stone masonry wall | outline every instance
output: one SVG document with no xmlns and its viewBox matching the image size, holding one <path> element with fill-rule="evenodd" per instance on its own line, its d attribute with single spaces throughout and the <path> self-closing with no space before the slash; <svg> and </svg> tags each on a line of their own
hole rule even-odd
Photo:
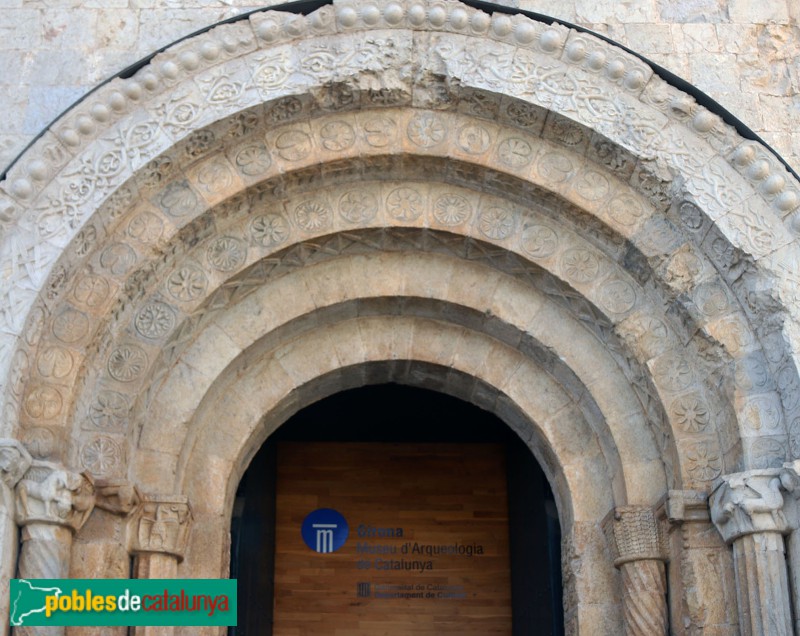
<svg viewBox="0 0 800 636">
<path fill-rule="evenodd" d="M 549 15 L 592 29 L 638 52 L 698 87 L 735 114 L 800 172 L 800 1 L 788 0 L 500 0 L 506 4 Z M 0 112 L 4 113 L 0 133 L 0 168 L 5 168 L 29 142 L 59 114 L 97 84 L 159 48 L 215 22 L 274 2 L 256 3 L 239 0 L 0 0 Z"/>
</svg>

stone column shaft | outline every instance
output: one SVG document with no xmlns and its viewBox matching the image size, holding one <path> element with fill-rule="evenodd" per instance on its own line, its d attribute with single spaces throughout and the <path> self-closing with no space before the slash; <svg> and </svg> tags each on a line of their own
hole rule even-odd
<svg viewBox="0 0 800 636">
<path fill-rule="evenodd" d="M 794 621 L 794 633 L 800 634 L 800 530 L 796 526 L 787 538 L 787 560 L 789 564 L 789 581 L 791 593 Z"/>
<path fill-rule="evenodd" d="M 783 510 L 784 503 L 778 470 L 755 470 L 721 477 L 710 496 L 711 516 L 721 535 L 733 548 L 740 636 L 789 636 L 793 634 L 791 619 L 791 600 L 783 537 L 790 529 Z"/>
<path fill-rule="evenodd" d="M 183 557 L 187 542 L 192 518 L 190 507 L 186 496 L 149 496 L 145 495 L 129 526 L 131 538 L 131 550 L 136 556 L 135 567 L 135 577 L 141 579 L 164 579 L 177 578 L 179 563 Z M 173 636 L 174 626 L 142 626 L 134 628 L 134 636 Z"/>
<path fill-rule="evenodd" d="M 667 636 L 668 618 L 664 538 L 652 507 L 626 506 L 614 509 L 603 522 L 603 527 L 615 558 L 614 565 L 621 570 L 623 589 L 624 636 Z"/>
<path fill-rule="evenodd" d="M 783 535 L 771 532 L 746 535 L 734 541 L 733 546 L 734 563 L 737 575 L 737 599 L 740 610 L 740 631 L 743 636 L 755 635 L 784 636 L 792 636 L 793 632 L 791 623 L 790 592 L 785 559 Z"/>
<path fill-rule="evenodd" d="M 172 554 L 158 553 L 142 553 L 135 556 L 134 573 L 136 579 L 170 579 L 177 578 L 178 557 Z M 174 636 L 174 626 L 136 626 L 133 632 L 133 636 Z"/>
<path fill-rule="evenodd" d="M 73 534 L 86 522 L 94 506 L 94 483 L 86 476 L 70 472 L 55 464 L 34 460 L 16 487 L 15 510 L 17 523 L 22 527 L 22 542 L 18 570 L 19 578 L 68 578 L 69 566 Z M 15 636 L 62 636 L 65 632 L 65 627 L 30 627 L 21 626 L 13 628 Z"/>
<path fill-rule="evenodd" d="M 622 577 L 624 597 L 623 615 L 626 636 L 662 635 L 667 633 L 668 620 L 666 598 L 667 592 L 664 562 L 656 560 L 639 560 L 625 563 L 619 567 Z"/>
<path fill-rule="evenodd" d="M 784 469 L 780 472 L 781 485 L 786 492 L 785 501 L 785 512 L 792 531 L 786 538 L 787 561 L 789 565 L 789 580 L 792 602 L 795 633 L 800 634 L 800 459 L 793 462 L 784 464 Z"/>
<path fill-rule="evenodd" d="M 15 575 L 17 563 L 18 531 L 14 515 L 15 506 L 14 497 L 14 488 L 31 464 L 31 457 L 25 449 L 18 441 L 9 439 L 0 439 L 0 635 L 6 636 L 10 633 L 9 616 L 9 582 Z"/>
</svg>

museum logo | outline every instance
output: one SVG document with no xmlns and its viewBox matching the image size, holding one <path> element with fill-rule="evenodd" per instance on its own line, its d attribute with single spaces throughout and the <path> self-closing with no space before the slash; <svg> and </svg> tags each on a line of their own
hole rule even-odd
<svg viewBox="0 0 800 636">
<path fill-rule="evenodd" d="M 318 553 L 331 553 L 341 548 L 347 540 L 349 532 L 349 526 L 343 515 L 334 509 L 322 508 L 309 513 L 303 522 L 301 529 L 302 538 L 308 547 Z"/>
</svg>

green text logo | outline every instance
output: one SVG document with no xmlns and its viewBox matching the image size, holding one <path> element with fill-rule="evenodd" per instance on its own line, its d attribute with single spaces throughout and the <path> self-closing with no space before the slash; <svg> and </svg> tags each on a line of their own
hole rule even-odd
<svg viewBox="0 0 800 636">
<path fill-rule="evenodd" d="M 115 579 L 12 579 L 10 587 L 10 625 L 15 626 L 155 626 L 165 625 L 186 626 L 236 626 L 236 580 L 224 579 L 165 579 L 139 580 Z"/>
</svg>

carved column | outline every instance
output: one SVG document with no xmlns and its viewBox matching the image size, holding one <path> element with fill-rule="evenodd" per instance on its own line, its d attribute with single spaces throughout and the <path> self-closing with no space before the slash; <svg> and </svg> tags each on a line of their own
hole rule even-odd
<svg viewBox="0 0 800 636">
<path fill-rule="evenodd" d="M 791 531 L 786 540 L 786 544 L 789 567 L 789 578 L 792 600 L 795 633 L 800 633 L 800 592 L 800 459 L 790 463 L 784 464 L 784 468 L 780 474 L 781 484 L 786 493 L 784 509 Z"/>
<path fill-rule="evenodd" d="M 31 458 L 27 451 L 18 441 L 11 439 L 0 439 L 0 496 L 3 500 L 0 504 L 0 619 L 1 623 L 0 634 L 7 636 L 10 630 L 9 625 L 9 580 L 14 577 L 16 569 L 18 538 L 17 527 L 14 517 L 14 489 L 16 485 L 30 466 Z"/>
<path fill-rule="evenodd" d="M 666 557 L 662 530 L 651 507 L 625 506 L 613 509 L 602 524 L 614 558 L 614 565 L 621 571 L 623 586 L 623 606 L 624 630 L 625 636 L 653 636 L 666 635 L 668 630 L 666 575 L 664 565 Z"/>
<path fill-rule="evenodd" d="M 177 565 L 182 560 L 187 544 L 192 516 L 187 497 L 179 495 L 173 496 L 149 496 L 145 495 L 129 526 L 131 550 L 135 555 L 135 577 L 142 579 L 177 578 Z M 159 627 L 136 627 L 134 636 L 171 636 L 174 632 L 174 628 L 169 626 Z"/>
<path fill-rule="evenodd" d="M 736 587 L 732 554 L 711 521 L 707 492 L 692 490 L 670 490 L 664 502 L 663 515 L 668 522 L 668 553 L 670 557 L 668 568 L 668 584 L 672 601 L 670 608 L 672 626 L 680 626 L 688 634 L 712 633 L 721 636 L 738 636 L 738 618 L 736 606 Z"/>
<path fill-rule="evenodd" d="M 18 568 L 19 578 L 67 578 L 69 574 L 69 564 L 73 535 L 86 522 L 94 506 L 94 484 L 88 476 L 71 472 L 58 465 L 42 461 L 34 460 L 16 486 L 16 519 L 22 530 L 21 534 L 22 544 Z M 64 634 L 64 628 L 21 627 L 14 630 L 17 635 Z"/>
<path fill-rule="evenodd" d="M 783 510 L 784 503 L 779 470 L 755 470 L 721 477 L 710 496 L 711 518 L 727 543 L 732 544 L 736 581 L 740 636 L 792 636 L 789 584 L 786 565 L 783 535 L 789 531 L 789 525 Z"/>
</svg>

